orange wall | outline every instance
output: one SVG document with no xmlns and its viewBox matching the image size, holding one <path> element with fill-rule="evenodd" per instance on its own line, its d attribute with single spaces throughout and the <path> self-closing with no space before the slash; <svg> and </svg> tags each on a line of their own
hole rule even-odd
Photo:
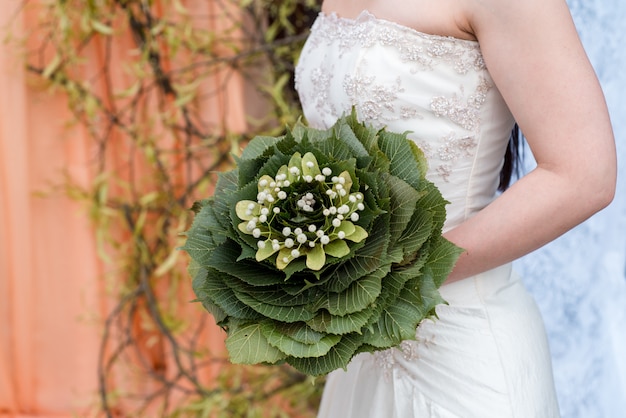
<svg viewBox="0 0 626 418">
<path fill-rule="evenodd" d="M 44 197 L 39 196 L 37 192 L 50 191 L 51 185 L 63 183 L 63 170 L 69 171 L 80 183 L 89 184 L 94 175 L 92 171 L 93 143 L 83 128 L 68 129 L 65 124 L 70 118 L 63 97 L 39 90 L 29 83 L 18 50 L 10 44 L 0 46 L 0 416 L 18 417 L 35 416 L 68 416 L 97 404 L 97 359 L 102 330 L 101 321 L 110 308 L 100 276 L 106 268 L 96 254 L 94 231 L 84 207 L 60 194 Z M 207 115 L 234 130 L 245 128 L 241 82 L 236 78 L 230 78 L 227 95 L 218 97 L 208 104 Z M 23 0 L 4 0 L 0 12 L 0 27 L 8 29 L 18 36 L 34 23 L 31 14 L 16 13 Z M 188 3 L 202 14 L 211 13 L 211 2 L 197 1 Z M 97 67 L 98 51 L 93 51 L 93 65 Z M 214 339 L 222 337 L 213 330 Z"/>
</svg>

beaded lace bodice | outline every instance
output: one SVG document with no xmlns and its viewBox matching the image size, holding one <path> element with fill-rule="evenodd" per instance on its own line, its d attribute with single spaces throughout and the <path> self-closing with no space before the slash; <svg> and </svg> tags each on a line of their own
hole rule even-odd
<svg viewBox="0 0 626 418">
<path fill-rule="evenodd" d="M 360 120 L 397 132 L 409 132 L 409 137 L 421 147 L 429 161 L 428 176 L 439 188 L 449 202 L 446 229 L 461 222 L 488 204 L 495 196 L 504 153 L 513 123 L 512 116 L 488 73 L 477 42 L 422 33 L 410 28 L 378 18 L 365 10 L 356 20 L 321 13 L 314 24 L 296 68 L 296 85 L 307 121 L 312 126 L 327 128 L 354 106 Z"/>
</svg>

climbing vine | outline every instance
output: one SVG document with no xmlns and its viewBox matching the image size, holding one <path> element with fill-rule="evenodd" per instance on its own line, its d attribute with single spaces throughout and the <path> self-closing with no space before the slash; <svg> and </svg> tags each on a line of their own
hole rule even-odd
<svg viewBox="0 0 626 418">
<path fill-rule="evenodd" d="M 199 2 L 176 0 L 50 0 L 36 3 L 24 1 L 22 13 L 38 14 L 38 24 L 28 30 L 24 58 L 33 82 L 65 97 L 73 129 L 85 130 L 93 153 L 91 185 L 81 184 L 68 175 L 60 190 L 83 203 L 93 223 L 104 272 L 101 280 L 109 298 L 101 324 L 102 334 L 97 373 L 99 383 L 97 415 L 113 416 L 213 417 L 314 416 L 322 383 L 315 382 L 287 367 L 253 367 L 229 365 L 218 341 L 222 336 L 192 297 L 184 254 L 177 250 L 184 239 L 181 234 L 190 226 L 192 202 L 211 194 L 218 172 L 232 165 L 232 157 L 256 134 L 278 134 L 301 113 L 293 86 L 294 63 L 319 6 L 312 0 L 218 0 Z"/>
</svg>

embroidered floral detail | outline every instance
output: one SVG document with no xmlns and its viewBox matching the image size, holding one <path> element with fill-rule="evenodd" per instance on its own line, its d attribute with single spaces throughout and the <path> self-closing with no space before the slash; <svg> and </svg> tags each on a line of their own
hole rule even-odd
<svg viewBox="0 0 626 418">
<path fill-rule="evenodd" d="M 402 120 L 419 119 L 423 119 L 423 116 L 419 114 L 419 111 L 415 108 L 410 107 L 406 106 L 402 106 L 400 109 L 400 117 Z"/>
<path fill-rule="evenodd" d="M 394 372 L 401 375 L 405 375 L 409 374 L 408 370 L 400 363 L 403 361 L 413 363 L 420 360 L 420 350 L 428 350 L 434 343 L 434 336 L 425 339 L 411 340 L 404 341 L 397 347 L 373 353 L 375 363 L 383 371 L 383 376 L 386 380 L 390 380 Z"/>
<path fill-rule="evenodd" d="M 308 80 L 303 80 L 304 76 L 303 67 L 296 67 L 295 76 L 295 87 L 300 93 L 300 101 L 303 107 L 314 107 L 319 114 L 327 114 L 338 115 L 335 107 L 330 99 L 331 87 L 332 84 L 334 67 L 326 65 L 317 67 L 311 70 L 308 74 Z M 309 95 L 304 93 L 301 87 L 303 82 L 316 86 L 316 89 Z"/>
<path fill-rule="evenodd" d="M 455 123 L 470 131 L 475 131 L 479 129 L 480 124 L 479 109 L 485 101 L 488 93 L 491 88 L 491 84 L 486 79 L 481 77 L 475 92 L 466 99 L 463 96 L 463 90 L 461 87 L 461 96 L 455 93 L 452 97 L 439 96 L 432 99 L 431 104 L 431 109 L 436 116 L 441 117 L 446 117 Z"/>
<path fill-rule="evenodd" d="M 431 164 L 431 167 L 437 175 L 441 177 L 444 181 L 448 182 L 455 163 L 462 158 L 473 158 L 475 149 L 478 145 L 477 139 L 473 136 L 456 137 L 455 133 L 451 133 L 439 139 L 441 143 L 434 151 L 432 144 L 426 141 L 420 140 L 416 140 L 417 145 L 420 147 Z"/>
<path fill-rule="evenodd" d="M 464 156 L 469 157 L 473 156 L 473 151 L 477 145 L 476 139 L 472 136 L 458 138 L 452 133 L 442 138 L 443 144 L 438 149 L 439 158 L 443 161 L 455 161 L 460 157 Z"/>
<path fill-rule="evenodd" d="M 390 118 L 385 118 L 385 111 L 392 115 L 396 113 L 394 105 L 394 101 L 398 98 L 398 93 L 404 92 L 399 76 L 392 85 L 377 84 L 375 76 L 363 75 L 359 70 L 354 76 L 346 75 L 343 84 L 344 91 L 358 111 L 361 118 L 371 121 L 382 121 Z"/>
<path fill-rule="evenodd" d="M 446 182 L 449 182 L 449 178 L 452 172 L 452 168 L 450 164 L 441 164 L 437 166 L 436 171 L 439 176 Z"/>
<path fill-rule="evenodd" d="M 330 97 L 331 81 L 333 77 L 332 72 L 333 68 L 331 66 L 330 68 L 322 66 L 313 70 L 311 74 L 311 80 L 313 84 L 318 87 L 314 100 L 316 109 L 321 113 L 329 111 L 334 114 L 337 114 L 329 99 Z"/>
<path fill-rule="evenodd" d="M 356 19 L 341 18 L 334 14 L 326 15 L 322 13 L 313 26 L 310 41 L 313 45 L 318 46 L 323 43 L 338 45 L 340 56 L 356 47 L 369 48 L 378 45 L 395 48 L 398 52 L 401 60 L 415 64 L 413 71 L 431 68 L 437 63 L 446 62 L 451 64 L 458 73 L 464 74 L 473 69 L 477 71 L 485 69 L 485 64 L 477 42 L 459 39 L 451 37 L 422 33 L 412 28 L 379 18 L 365 11 Z"/>
</svg>

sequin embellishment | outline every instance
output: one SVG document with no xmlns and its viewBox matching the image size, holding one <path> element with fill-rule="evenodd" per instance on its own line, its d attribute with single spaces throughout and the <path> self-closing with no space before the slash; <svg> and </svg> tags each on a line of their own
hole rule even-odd
<svg viewBox="0 0 626 418">
<path fill-rule="evenodd" d="M 492 84 L 482 77 L 475 92 L 466 99 L 462 96 L 463 92 L 461 89 L 461 96 L 455 94 L 450 97 L 439 96 L 434 98 L 431 103 L 431 109 L 436 116 L 441 117 L 446 117 L 463 128 L 470 131 L 475 131 L 479 128 L 480 122 L 479 109 L 485 101 Z"/>
</svg>

